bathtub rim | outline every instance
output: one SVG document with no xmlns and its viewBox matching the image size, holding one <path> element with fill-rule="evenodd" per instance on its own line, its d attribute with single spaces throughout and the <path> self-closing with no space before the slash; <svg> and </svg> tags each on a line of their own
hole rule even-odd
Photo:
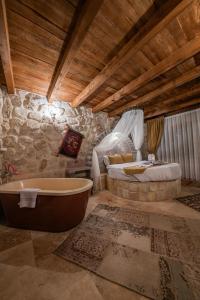
<svg viewBox="0 0 200 300">
<path fill-rule="evenodd" d="M 83 192 L 84 192 L 91 189 L 93 185 L 93 181 L 91 179 L 81 178 L 45 178 L 47 177 L 41 178 L 43 177 L 39 178 L 38 177 L 36 178 L 31 178 L 18 180 L 7 183 L 0 185 L 0 195 L 3 194 L 20 194 L 20 191 L 24 190 L 22 189 L 6 189 L 6 186 L 11 184 L 14 183 L 35 180 L 33 179 L 42 180 L 54 180 L 59 179 L 71 181 L 77 181 L 81 179 L 82 180 L 86 182 L 86 183 L 83 187 L 79 188 L 63 190 L 47 190 L 43 189 L 39 190 L 37 194 L 38 196 L 40 195 L 59 196 L 64 196 L 76 194 Z"/>
</svg>

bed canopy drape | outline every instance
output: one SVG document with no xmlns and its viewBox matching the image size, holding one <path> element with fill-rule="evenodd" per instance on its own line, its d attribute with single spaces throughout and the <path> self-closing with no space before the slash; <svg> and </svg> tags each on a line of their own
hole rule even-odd
<svg viewBox="0 0 200 300">
<path fill-rule="evenodd" d="M 101 182 L 99 162 L 98 155 L 100 153 L 105 155 L 108 154 L 123 153 L 128 152 L 132 152 L 133 148 L 133 143 L 137 152 L 136 159 L 138 161 L 142 159 L 141 150 L 140 150 L 143 143 L 144 135 L 144 115 L 142 110 L 136 109 L 137 110 L 132 110 L 124 113 L 110 134 L 109 134 L 93 149 L 92 162 L 92 177 L 94 181 L 94 190 L 102 189 Z M 129 136 L 131 136 L 133 142 L 130 140 Z"/>
<path fill-rule="evenodd" d="M 141 148 L 144 141 L 144 114 L 142 110 L 137 110 L 136 117 L 135 115 L 135 120 L 134 124 L 133 129 L 131 132 L 131 136 L 134 144 L 135 149 L 137 152 L 136 157 L 136 161 L 141 161 L 142 159 Z"/>
<path fill-rule="evenodd" d="M 163 133 L 164 127 L 164 118 L 163 116 L 161 117 L 150 120 L 147 121 L 147 149 L 149 154 L 153 154 L 156 155 L 157 150 L 160 144 Z"/>
</svg>

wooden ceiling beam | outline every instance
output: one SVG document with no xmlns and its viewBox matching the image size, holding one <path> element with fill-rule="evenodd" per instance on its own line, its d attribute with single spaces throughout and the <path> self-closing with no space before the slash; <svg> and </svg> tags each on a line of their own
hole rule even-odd
<svg viewBox="0 0 200 300">
<path fill-rule="evenodd" d="M 65 77 L 68 72 L 73 61 L 86 35 L 91 24 L 98 12 L 104 0 L 81 0 L 80 5 L 78 9 L 79 10 L 76 16 L 76 20 L 74 20 L 74 28 L 71 30 L 70 37 L 67 37 L 66 44 L 63 49 L 60 56 L 48 90 L 47 95 L 48 100 L 51 101 L 53 94 L 59 87 L 62 81 Z"/>
<path fill-rule="evenodd" d="M 15 89 L 13 72 L 11 56 L 10 51 L 9 35 L 6 10 L 5 1 L 6 0 L 0 0 L 0 55 L 2 63 L 8 93 L 13 94 L 15 93 Z"/>
<path fill-rule="evenodd" d="M 172 112 L 179 111 L 179 110 L 191 107 L 191 106 L 200 104 L 200 98 L 197 98 L 190 100 L 186 102 L 181 103 L 177 105 L 176 105 L 161 109 L 162 110 L 157 110 L 153 112 L 151 112 L 145 115 L 145 119 L 149 119 L 155 117 L 165 114 L 171 113 Z"/>
<path fill-rule="evenodd" d="M 179 94 L 173 97 L 167 98 L 169 99 L 163 100 L 160 104 L 159 102 L 157 106 L 161 108 L 163 105 L 174 104 L 174 102 L 178 101 L 179 100 L 183 100 L 189 97 L 200 95 L 200 87 L 195 87 L 191 89 L 192 90 L 182 92 Z M 151 108 L 150 111 L 152 111 L 152 107 L 150 104 Z"/>
<path fill-rule="evenodd" d="M 72 103 L 72 107 L 76 107 L 93 95 L 121 66 L 134 56 L 135 52 L 136 53 L 143 48 L 142 47 L 158 34 L 163 28 L 180 13 L 190 4 L 192 3 L 192 0 L 183 0 L 179 1 L 173 1 L 169 1 L 158 10 L 142 28 L 139 32 L 130 39 L 119 51 L 109 62 L 101 71 L 88 85 L 74 100 Z"/>
<path fill-rule="evenodd" d="M 139 97 L 116 109 L 109 113 L 109 116 L 115 116 L 120 114 L 124 111 L 128 109 L 130 109 L 137 106 L 140 106 L 149 101 L 168 91 L 176 88 L 199 77 L 200 77 L 200 66 L 197 66 L 188 71 L 189 72 L 184 73 L 175 79 L 170 81 L 154 90 L 148 93 L 143 96 Z"/>
<path fill-rule="evenodd" d="M 109 106 L 118 101 L 122 98 L 134 92 L 139 88 L 146 84 L 150 81 L 164 73 L 168 71 L 177 65 L 188 59 L 196 54 L 200 51 L 200 36 L 196 37 L 198 38 L 195 38 L 189 42 L 181 48 L 179 48 L 176 50 L 170 55 L 154 66 L 143 74 L 137 78 L 131 81 L 126 85 L 123 87 L 118 91 L 103 101 L 98 104 L 94 107 L 92 108 L 93 112 L 97 112 Z"/>
<path fill-rule="evenodd" d="M 200 96 L 200 87 L 196 86 L 198 87 L 191 88 L 191 90 L 182 92 L 175 96 L 168 98 L 160 103 L 156 104 L 156 108 L 155 105 L 152 108 L 152 103 L 151 103 L 146 107 L 144 109 L 144 113 L 146 114 L 150 114 L 155 112 L 155 109 L 161 109 L 167 105 L 173 105 L 177 104 L 177 105 L 183 102 L 186 102 L 188 97 L 198 98 L 196 97 Z M 179 101 L 180 99 L 180 102 L 178 103 L 175 102 Z"/>
</svg>

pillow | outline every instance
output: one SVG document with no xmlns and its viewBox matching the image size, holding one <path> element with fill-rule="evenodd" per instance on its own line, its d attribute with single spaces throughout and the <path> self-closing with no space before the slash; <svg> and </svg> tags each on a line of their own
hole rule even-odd
<svg viewBox="0 0 200 300">
<path fill-rule="evenodd" d="M 134 161 L 133 156 L 133 154 L 131 153 L 123 153 L 125 154 L 121 154 L 122 158 L 124 163 L 133 162 Z"/>
<path fill-rule="evenodd" d="M 110 163 L 109 158 L 106 154 L 103 159 L 104 161 L 105 166 L 108 166 Z"/>
<path fill-rule="evenodd" d="M 122 156 L 119 154 L 115 154 L 117 155 L 110 155 L 108 156 L 110 164 L 120 164 L 124 163 Z"/>
</svg>

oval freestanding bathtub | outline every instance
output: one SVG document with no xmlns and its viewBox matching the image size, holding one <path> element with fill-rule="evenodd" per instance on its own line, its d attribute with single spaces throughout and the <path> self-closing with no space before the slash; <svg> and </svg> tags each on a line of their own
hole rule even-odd
<svg viewBox="0 0 200 300">
<path fill-rule="evenodd" d="M 82 178 L 39 178 L 35 179 L 29 179 L 12 182 L 6 184 L 0 185 L 0 199 L 4 214 L 5 214 L 7 226 L 18 227 L 33 230 L 37 230 L 55 232 L 65 231 L 75 226 L 81 222 L 84 217 L 88 201 L 89 196 L 93 183 L 91 180 Z M 37 194 L 36 207 L 34 208 L 20 208 L 18 204 L 20 200 L 20 191 L 25 188 L 36 188 L 40 189 Z"/>
</svg>

